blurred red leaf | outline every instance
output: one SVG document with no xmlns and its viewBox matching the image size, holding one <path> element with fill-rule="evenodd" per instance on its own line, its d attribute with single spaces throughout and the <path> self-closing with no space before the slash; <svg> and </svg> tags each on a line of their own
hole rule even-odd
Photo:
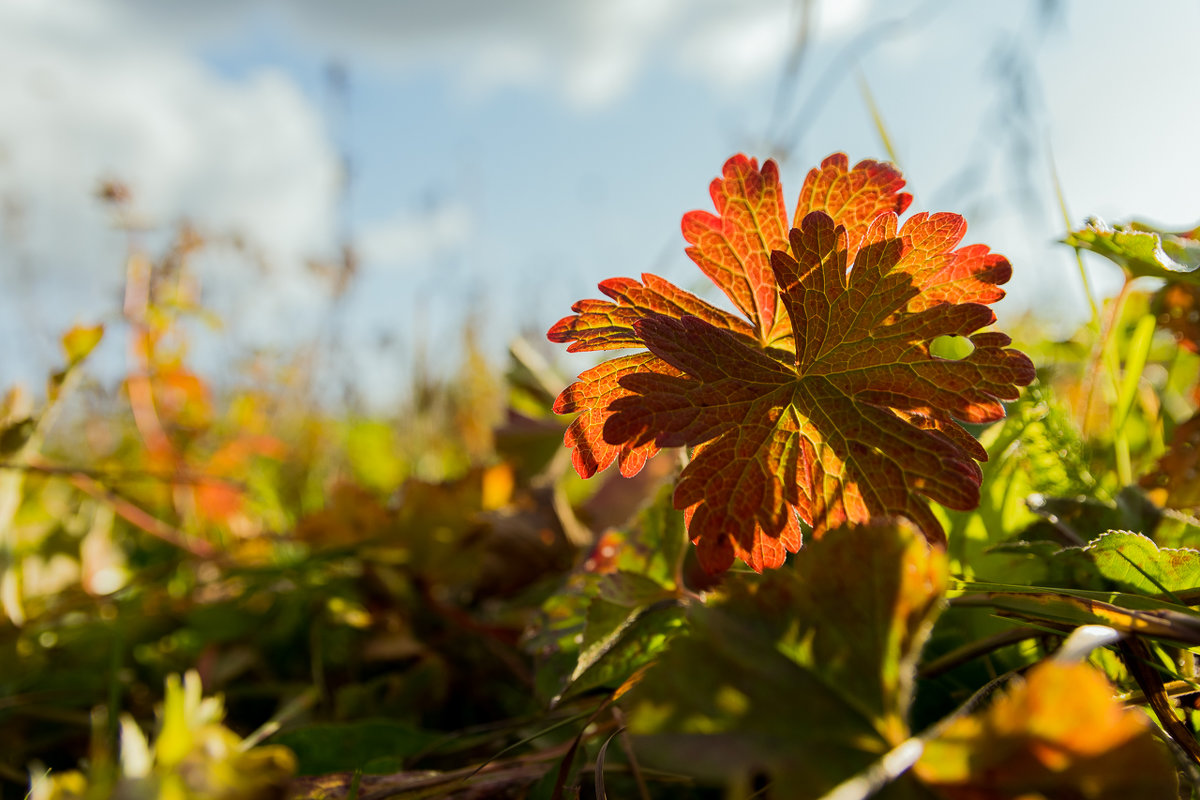
<svg viewBox="0 0 1200 800">
<path fill-rule="evenodd" d="M 719 573 L 739 557 L 756 570 L 780 565 L 801 543 L 801 519 L 818 534 L 838 524 L 900 514 L 917 523 L 932 542 L 945 537 L 925 498 L 959 510 L 977 506 L 984 450 L 955 420 L 977 423 L 1000 419 L 1005 401 L 1034 378 L 1033 364 L 1001 332 L 976 333 L 996 319 L 987 305 L 1001 298 L 1012 269 L 1007 260 L 978 244 L 956 249 L 966 229 L 958 214 L 916 214 L 900 228 L 897 217 L 911 201 L 899 172 L 889 164 L 865 160 L 850 170 L 846 156 L 836 153 L 808 174 L 789 234 L 776 165 L 739 155 L 730 159 L 710 190 L 718 213 L 690 212 L 682 221 L 689 255 L 750 321 L 740 319 L 653 275 L 604 281 L 599 287 L 612 301 L 582 300 L 547 335 L 573 351 L 645 347 L 646 351 L 610 360 L 586 372 L 560 395 L 554 409 L 560 413 L 581 412 L 565 433 L 577 472 L 587 478 L 618 460 L 622 474 L 633 475 L 660 446 L 695 447 L 674 494 L 705 569 Z M 932 356 L 929 343 L 943 335 L 969 336 L 974 352 L 957 362 Z"/>
<path fill-rule="evenodd" d="M 1194 509 L 1200 506 L 1200 412 L 1175 427 L 1169 447 L 1159 460 L 1154 470 L 1141 478 L 1140 485 L 1147 490 L 1152 500 L 1163 507 L 1178 509 Z"/>
<path fill-rule="evenodd" d="M 1151 311 L 1156 314 L 1160 326 L 1171 332 L 1180 346 L 1194 353 L 1200 352 L 1200 287 L 1179 282 L 1167 282 L 1153 297 L 1151 304 Z"/>
<path fill-rule="evenodd" d="M 247 434 L 223 443 L 214 453 L 197 466 L 201 472 L 212 477 L 194 484 L 195 508 L 202 518 L 211 522 L 227 523 L 244 509 L 246 500 L 244 487 L 231 481 L 248 472 L 248 468 L 254 459 L 260 457 L 278 460 L 286 455 L 286 444 L 273 436 Z"/>
</svg>

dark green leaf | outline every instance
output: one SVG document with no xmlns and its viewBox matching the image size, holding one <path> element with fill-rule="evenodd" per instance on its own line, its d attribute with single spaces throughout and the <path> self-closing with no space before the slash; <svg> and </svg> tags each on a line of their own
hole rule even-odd
<svg viewBox="0 0 1200 800">
<path fill-rule="evenodd" d="M 815 797 L 861 770 L 909 735 L 906 719 L 916 658 L 940 607 L 945 578 L 945 558 L 940 550 L 931 550 L 910 525 L 876 525 L 832 531 L 797 554 L 793 567 L 766 574 L 761 580 L 733 585 L 727 602 L 692 608 L 690 633 L 678 637 L 628 698 L 630 729 L 638 734 L 638 751 L 658 767 L 685 771 L 710 782 L 736 784 L 759 772 L 768 774 L 779 797 Z M 903 795 L 920 796 L 923 790 L 906 780 L 894 788 Z"/>
<path fill-rule="evenodd" d="M 673 599 L 664 600 L 648 607 L 631 608 L 596 598 L 589 607 L 583 642 L 575 668 L 570 677 L 568 686 L 558 699 L 600 686 L 615 688 L 626 681 L 639 668 L 653 660 L 684 626 L 683 608 Z"/>
<path fill-rule="evenodd" d="M 399 723 L 387 720 L 366 720 L 352 723 L 333 723 L 313 725 L 282 732 L 271 738 L 269 743 L 287 746 L 296 754 L 299 764 L 298 775 L 316 775 L 360 769 L 369 772 L 377 768 L 381 771 L 396 771 L 400 761 L 422 751 L 439 739 L 437 735 Z"/>
</svg>

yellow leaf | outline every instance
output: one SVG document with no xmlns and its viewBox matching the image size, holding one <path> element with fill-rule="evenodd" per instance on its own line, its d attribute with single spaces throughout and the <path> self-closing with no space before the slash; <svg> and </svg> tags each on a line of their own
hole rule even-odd
<svg viewBox="0 0 1200 800">
<path fill-rule="evenodd" d="M 103 335 L 104 328 L 102 324 L 91 326 L 74 326 L 62 337 L 61 343 L 69 364 L 74 365 L 80 362 L 90 354 L 100 341 Z"/>
</svg>

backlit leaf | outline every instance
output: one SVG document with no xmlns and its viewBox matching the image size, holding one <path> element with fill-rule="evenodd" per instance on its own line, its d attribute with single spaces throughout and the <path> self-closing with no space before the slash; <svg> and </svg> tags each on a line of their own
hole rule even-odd
<svg viewBox="0 0 1200 800">
<path fill-rule="evenodd" d="M 944 532 L 927 504 L 930 499 L 953 509 L 977 506 L 984 449 L 958 424 L 995 421 L 1034 375 L 1032 364 L 1001 332 L 978 332 L 996 319 L 987 305 L 1001 298 L 1012 269 L 1006 259 L 979 245 L 958 247 L 967 226 L 959 215 L 919 213 L 900 226 L 897 215 L 910 204 L 900 174 L 890 165 L 865 160 L 851 169 L 845 156 L 837 153 L 808 174 L 789 232 L 775 163 L 734 156 L 711 188 L 717 213 L 691 212 L 682 221 L 689 255 L 747 318 L 739 319 L 652 275 L 601 283 L 611 301 L 583 300 L 548 332 L 549 338 L 579 350 L 645 347 L 644 351 L 614 359 L 585 372 L 559 396 L 555 411 L 579 414 L 565 434 L 578 474 L 587 478 L 617 461 L 623 474 L 634 474 L 659 447 L 693 447 L 674 494 L 704 568 L 719 573 L 739 557 L 755 570 L 777 566 L 801 544 L 802 523 L 819 535 L 832 526 L 884 516 L 907 516 L 932 542 L 944 541 Z M 967 336 L 973 351 L 961 360 L 941 359 L 930 352 L 931 341 L 943 336 Z"/>
<path fill-rule="evenodd" d="M 1124 225 L 1111 226 L 1101 220 L 1093 218 L 1088 220 L 1084 228 L 1070 232 L 1063 241 L 1068 245 L 1089 250 L 1105 257 L 1117 264 L 1131 277 L 1155 277 L 1200 284 L 1200 242 L 1197 238 L 1198 229 L 1177 233 L 1164 232 L 1142 223 L 1134 222 Z"/>
<path fill-rule="evenodd" d="M 576 665 L 568 680 L 568 687 L 556 700 L 599 686 L 615 688 L 628 679 L 640 667 L 654 660 L 684 626 L 684 612 L 675 600 L 664 600 L 648 606 L 631 607 L 596 598 L 588 607 L 583 640 Z"/>
<path fill-rule="evenodd" d="M 951 800 L 1006 800 L 1010 798 L 1087 798 L 1091 800 L 1177 798 L 1176 769 L 1164 746 L 1154 737 L 1151 723 L 1140 711 L 1124 708 L 1113 696 L 1115 691 L 1100 672 L 1088 665 L 1045 662 L 1038 665 L 982 712 L 955 721 L 928 746 L 914 770 L 920 778 Z"/>
<path fill-rule="evenodd" d="M 639 756 L 651 765 L 728 785 L 762 771 L 772 780 L 772 797 L 818 797 L 909 737 L 908 716 L 916 661 L 941 607 L 946 578 L 946 556 L 926 543 L 911 525 L 881 523 L 835 531 L 801 552 L 794 563 L 755 582 L 731 582 L 726 600 L 690 609 L 691 629 L 677 636 L 639 684 L 622 701 Z M 926 796 L 907 777 L 894 785 L 895 797 Z"/>
<path fill-rule="evenodd" d="M 796 560 L 799 594 L 796 606 L 801 623 L 794 639 L 802 644 L 813 669 L 875 719 L 877 729 L 894 745 L 907 735 L 907 715 L 911 702 L 916 661 L 941 610 L 947 582 L 947 558 L 941 550 L 930 548 L 910 526 L 899 520 L 894 524 L 874 524 L 851 532 L 843 530 L 822 540 Z"/>
<path fill-rule="evenodd" d="M 1082 551 L 1092 558 L 1103 577 L 1118 585 L 1121 590 L 1151 594 L 1189 590 L 1200 586 L 1200 550 L 1161 548 L 1146 536 L 1128 531 L 1112 531 L 1101 536 L 1087 545 Z"/>
<path fill-rule="evenodd" d="M 1009 552 L 1022 553 L 1037 560 L 1040 567 L 1039 581 L 1041 585 L 1088 590 L 1116 589 L 1121 592 L 1150 595 L 1168 595 L 1178 592 L 1190 592 L 1200 586 L 1200 551 L 1194 549 L 1161 547 L 1146 535 L 1125 530 L 1110 530 L 1096 537 L 1085 546 L 1063 548 L 1051 541 L 1018 542 L 1007 546 Z"/>
</svg>

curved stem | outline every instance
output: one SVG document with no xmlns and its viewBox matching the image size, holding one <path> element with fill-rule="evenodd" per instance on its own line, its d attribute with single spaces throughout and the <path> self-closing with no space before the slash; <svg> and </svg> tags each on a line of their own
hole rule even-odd
<svg viewBox="0 0 1200 800">
<path fill-rule="evenodd" d="M 1090 361 L 1088 377 L 1084 385 L 1084 406 L 1081 421 L 1081 432 L 1085 439 L 1089 432 L 1089 422 L 1096 392 L 1101 365 L 1107 356 L 1112 335 L 1135 278 L 1127 274 L 1120 290 L 1114 299 L 1109 313 L 1105 319 L 1101 332 Z M 1110 374 L 1109 379 L 1115 382 L 1117 377 L 1113 371 L 1115 365 L 1109 364 Z"/>
<path fill-rule="evenodd" d="M 967 644 L 946 653 L 922 666 L 918 672 L 920 678 L 928 679 L 936 677 L 956 667 L 1001 648 L 1045 635 L 1043 630 L 1024 627 L 1015 627 Z"/>
</svg>

